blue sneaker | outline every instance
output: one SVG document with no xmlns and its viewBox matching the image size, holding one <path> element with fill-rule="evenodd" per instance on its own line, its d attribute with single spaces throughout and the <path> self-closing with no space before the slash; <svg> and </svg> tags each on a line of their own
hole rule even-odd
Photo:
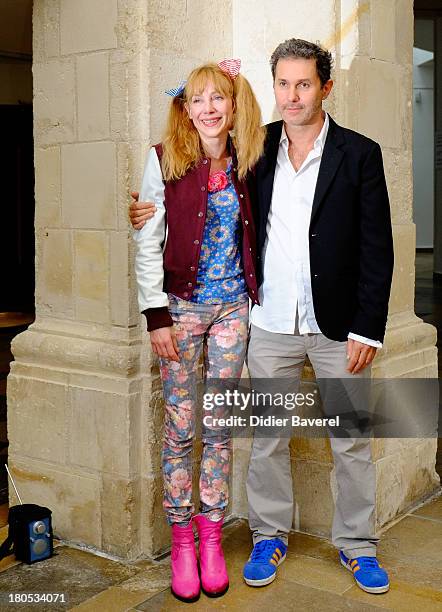
<svg viewBox="0 0 442 612">
<path fill-rule="evenodd" d="M 371 593 L 383 593 L 389 591 L 389 581 L 387 573 L 378 562 L 376 557 L 372 557 L 362 556 L 351 559 L 347 558 L 342 551 L 339 552 L 340 560 L 342 565 L 352 572 L 356 582 L 359 587 L 366 592 Z"/>
<path fill-rule="evenodd" d="M 244 567 L 243 576 L 245 581 L 248 585 L 257 587 L 269 584 L 275 579 L 277 566 L 285 560 L 286 556 L 287 546 L 278 538 L 259 541 L 254 547 L 248 561 Z"/>
</svg>

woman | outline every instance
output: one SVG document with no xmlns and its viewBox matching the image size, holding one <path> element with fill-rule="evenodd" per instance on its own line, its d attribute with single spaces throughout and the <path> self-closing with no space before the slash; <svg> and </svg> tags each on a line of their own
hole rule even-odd
<svg viewBox="0 0 442 612">
<path fill-rule="evenodd" d="M 163 141 L 149 151 L 140 195 L 141 200 L 153 202 L 157 210 L 154 216 L 134 237 L 137 244 L 136 267 L 140 309 L 146 316 L 153 351 L 159 356 L 165 403 L 165 429 L 162 459 L 164 483 L 164 506 L 168 522 L 172 529 L 172 593 L 181 600 L 192 601 L 199 597 L 200 587 L 210 596 L 219 596 L 228 589 L 228 578 L 221 546 L 221 528 L 227 504 L 231 441 L 227 430 L 203 426 L 200 489 L 200 513 L 195 516 L 192 501 L 192 441 L 195 430 L 197 373 L 200 356 L 204 355 L 204 373 L 206 380 L 225 378 L 236 380 L 240 377 L 246 350 L 248 322 L 248 297 L 257 304 L 257 289 L 255 269 L 255 237 L 248 181 L 250 172 L 261 154 L 265 135 L 262 127 L 259 106 L 247 80 L 239 74 L 239 60 L 226 60 L 218 64 L 207 64 L 192 71 L 186 84 L 166 93 L 173 96 Z M 199 537 L 200 584 L 192 523 L 196 524 Z"/>
</svg>

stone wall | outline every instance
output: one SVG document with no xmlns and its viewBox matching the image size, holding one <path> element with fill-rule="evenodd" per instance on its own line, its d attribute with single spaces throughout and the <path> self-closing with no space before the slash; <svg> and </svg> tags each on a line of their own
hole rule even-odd
<svg viewBox="0 0 442 612">
<path fill-rule="evenodd" d="M 147 145 L 159 140 L 167 101 L 162 91 L 178 83 L 193 66 L 209 59 L 239 56 L 262 104 L 266 121 L 274 116 L 268 56 L 279 42 L 294 35 L 322 41 L 336 53 L 336 89 L 327 107 L 338 121 L 378 139 L 383 147 L 395 229 L 396 266 L 387 339 L 373 370 L 376 376 L 436 376 L 435 330 L 415 317 L 413 310 L 414 272 L 414 227 L 411 220 L 411 86 L 412 0 L 356 2 L 350 0 L 301 2 L 234 0 L 209 3 L 198 0 L 40 0 L 34 3 L 34 76 L 37 275 L 36 322 L 13 342 L 14 361 L 8 383 L 8 417 L 11 467 L 24 501 L 45 504 L 53 510 L 56 535 L 125 558 L 158 554 L 167 546 L 169 536 L 162 513 L 160 460 L 162 405 L 158 367 L 148 348 L 144 324 L 139 318 L 133 271 L 133 251 L 127 221 L 128 191 L 139 184 Z M 433 441 L 394 441 L 373 444 L 378 472 L 378 525 L 382 525 L 436 488 Z M 297 504 L 295 527 L 316 533 L 329 534 L 333 501 L 333 470 L 327 441 L 292 441 Z M 245 484 L 249 445 L 236 443 L 232 491 L 232 513 L 246 513 Z"/>
<path fill-rule="evenodd" d="M 169 542 L 161 507 L 160 449 L 162 410 L 157 364 L 151 360 L 144 323 L 139 316 L 133 270 L 133 246 L 128 228 L 127 209 L 130 190 L 139 186 L 147 146 L 159 140 L 168 99 L 162 91 L 176 84 L 197 63 L 231 54 L 230 2 L 219 2 L 216 15 L 205 2 L 126 0 L 40 0 L 34 3 L 34 93 L 36 192 L 36 321 L 27 331 L 16 338 L 13 345 L 15 359 L 8 382 L 8 418 L 11 467 L 24 500 L 47 505 L 53 510 L 55 532 L 62 538 L 126 558 L 159 552 Z M 194 36 L 196 22 L 203 32 Z"/>
</svg>

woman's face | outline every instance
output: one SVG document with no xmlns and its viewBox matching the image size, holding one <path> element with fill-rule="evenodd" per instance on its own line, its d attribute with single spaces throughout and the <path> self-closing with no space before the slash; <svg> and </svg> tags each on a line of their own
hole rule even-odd
<svg viewBox="0 0 442 612">
<path fill-rule="evenodd" d="M 192 96 L 186 106 L 189 115 L 203 142 L 208 139 L 227 137 L 229 131 L 232 127 L 233 121 L 233 103 L 232 98 L 225 96 L 217 91 L 212 83 L 209 82 L 201 93 Z"/>
</svg>

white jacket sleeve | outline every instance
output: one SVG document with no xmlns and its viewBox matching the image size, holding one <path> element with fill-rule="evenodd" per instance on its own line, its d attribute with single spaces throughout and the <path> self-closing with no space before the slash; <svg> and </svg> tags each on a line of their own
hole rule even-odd
<svg viewBox="0 0 442 612">
<path fill-rule="evenodd" d="M 157 209 L 153 217 L 145 223 L 142 229 L 133 231 L 133 238 L 136 244 L 135 269 L 138 287 L 138 299 L 140 312 L 147 309 L 168 306 L 168 296 L 163 290 L 164 271 L 163 266 L 163 247 L 165 239 L 166 227 L 164 199 L 164 185 L 159 160 L 155 148 L 152 147 L 148 153 L 140 193 L 139 201 L 146 201 L 153 202 Z"/>
</svg>

